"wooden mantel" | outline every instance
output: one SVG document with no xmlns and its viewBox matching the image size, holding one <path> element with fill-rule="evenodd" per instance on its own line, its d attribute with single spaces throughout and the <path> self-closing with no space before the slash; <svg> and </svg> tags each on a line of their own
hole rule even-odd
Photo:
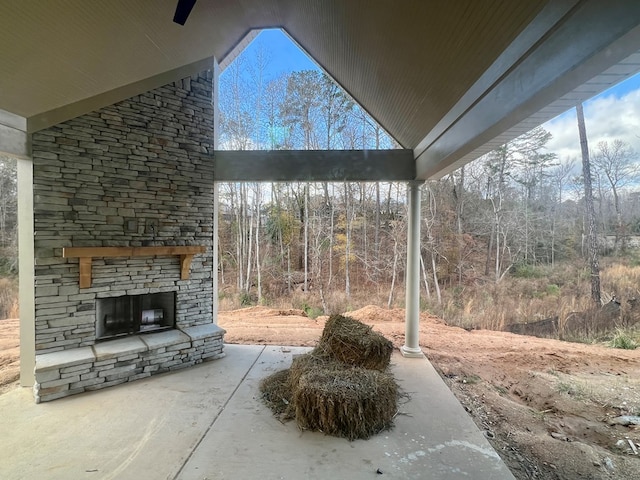
<svg viewBox="0 0 640 480">
<path fill-rule="evenodd" d="M 73 247 L 63 248 L 63 252 L 62 256 L 65 258 L 79 258 L 79 282 L 80 288 L 87 288 L 91 287 L 92 281 L 92 258 L 118 257 L 168 256 L 179 256 L 181 263 L 181 279 L 185 280 L 189 278 L 191 262 L 194 255 L 200 253 L 205 253 L 206 246 L 154 246 L 152 247 Z"/>
</svg>

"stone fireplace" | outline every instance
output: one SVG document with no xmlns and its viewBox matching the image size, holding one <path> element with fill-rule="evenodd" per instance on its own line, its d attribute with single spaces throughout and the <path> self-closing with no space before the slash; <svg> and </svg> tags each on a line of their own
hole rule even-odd
<svg viewBox="0 0 640 480">
<path fill-rule="evenodd" d="M 212 71 L 206 71 L 35 133 L 32 139 L 34 206 L 36 369 L 35 401 L 46 401 L 85 391 L 99 389 L 222 356 L 224 330 L 215 325 L 213 307 L 214 293 L 213 217 L 214 211 L 213 140 Z"/>
</svg>

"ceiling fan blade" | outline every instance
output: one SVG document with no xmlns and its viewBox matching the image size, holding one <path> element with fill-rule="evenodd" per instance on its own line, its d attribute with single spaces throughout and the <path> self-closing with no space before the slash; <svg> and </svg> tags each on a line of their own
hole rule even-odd
<svg viewBox="0 0 640 480">
<path fill-rule="evenodd" d="M 178 0 L 176 9 L 173 20 L 176 23 L 180 25 L 184 25 L 194 6 L 197 0 Z"/>
</svg>

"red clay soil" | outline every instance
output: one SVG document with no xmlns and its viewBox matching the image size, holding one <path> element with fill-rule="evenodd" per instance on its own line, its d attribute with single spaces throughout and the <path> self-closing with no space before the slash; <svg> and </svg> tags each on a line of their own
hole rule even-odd
<svg viewBox="0 0 640 480">
<path fill-rule="evenodd" d="M 613 419 L 622 415 L 640 415 L 640 351 L 612 349 L 604 346 L 579 344 L 486 330 L 469 331 L 446 325 L 438 318 L 422 313 L 420 324 L 420 344 L 424 352 L 470 415 L 518 479 L 640 479 L 640 458 L 633 449 L 640 450 L 640 427 L 613 424 Z M 219 313 L 219 324 L 227 330 L 226 341 L 230 343 L 248 343 L 314 346 L 320 335 L 327 317 L 312 319 L 295 310 L 280 311 L 261 307 Z M 367 306 L 348 315 L 370 325 L 400 347 L 404 342 L 404 310 Z"/>
<path fill-rule="evenodd" d="M 625 479 L 640 479 L 640 450 L 640 426 L 616 424 L 617 416 L 640 416 L 640 350 L 618 350 L 599 345 L 587 345 L 485 330 L 470 331 L 445 325 L 441 320 L 425 313 L 420 320 L 420 344 L 424 352 L 470 415 L 518 479 Z M 219 313 L 219 324 L 228 331 L 224 341 L 232 343 L 315 346 L 327 318 L 310 319 L 300 310 L 278 310 L 261 307 Z M 18 320 L 0 320 L 0 394 L 17 387 L 18 369 Z M 368 306 L 346 314 L 372 326 L 399 347 L 404 343 L 404 310 Z"/>
<path fill-rule="evenodd" d="M 0 394 L 18 386 L 19 372 L 19 319 L 7 319 L 5 320 L 0 320 Z"/>
</svg>

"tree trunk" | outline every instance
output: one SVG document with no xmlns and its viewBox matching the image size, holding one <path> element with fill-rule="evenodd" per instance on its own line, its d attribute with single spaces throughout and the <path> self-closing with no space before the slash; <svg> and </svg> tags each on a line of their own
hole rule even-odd
<svg viewBox="0 0 640 480">
<path fill-rule="evenodd" d="M 614 253 L 616 256 L 619 255 L 621 248 L 621 237 L 623 233 L 623 223 L 620 202 L 617 189 L 614 184 L 612 187 L 612 191 L 614 198 L 614 206 L 616 217 L 615 245 L 614 249 Z"/>
<path fill-rule="evenodd" d="M 375 246 L 375 258 L 379 260 L 380 248 L 380 210 L 381 206 L 380 201 L 380 182 L 376 182 L 375 186 L 376 196 L 375 224 L 374 242 Z"/>
<path fill-rule="evenodd" d="M 335 215 L 335 206 L 333 201 L 331 204 L 330 216 L 331 214 L 330 223 L 329 248 L 329 259 L 328 257 L 329 266 L 328 279 L 327 286 L 330 287 L 332 283 L 333 273 L 333 257 L 334 245 Z M 333 192 L 333 186 L 332 189 Z"/>
<path fill-rule="evenodd" d="M 460 179 L 458 185 L 454 186 L 456 193 L 456 230 L 458 254 L 458 263 L 457 267 L 458 273 L 458 285 L 462 285 L 464 266 L 463 258 L 464 254 L 464 246 L 463 231 L 462 218 L 464 210 L 464 191 L 465 169 L 463 165 L 460 169 Z"/>
<path fill-rule="evenodd" d="M 431 260 L 433 273 L 434 286 L 436 293 L 438 304 L 439 305 L 443 304 L 442 303 L 441 291 L 439 285 L 437 273 L 437 269 L 435 259 L 435 257 L 432 252 L 431 256 Z"/>
<path fill-rule="evenodd" d="M 489 240 L 487 247 L 487 252 L 485 266 L 485 270 L 484 274 L 488 277 L 490 273 L 492 262 L 493 246 L 495 234 L 495 226 L 496 225 L 492 224 L 492 228 Z"/>
<path fill-rule="evenodd" d="M 496 247 L 495 270 L 495 279 L 496 283 L 499 281 L 500 277 L 500 259 L 501 255 L 500 248 L 500 235 L 498 229 L 498 227 L 496 227 L 496 237 L 495 239 L 496 243 L 495 247 Z M 497 226 L 498 224 L 496 220 Z"/>
<path fill-rule="evenodd" d="M 350 252 L 351 234 L 351 216 L 350 211 L 351 207 L 350 194 L 351 191 L 349 182 L 345 182 L 345 199 L 346 221 L 346 234 L 345 257 L 345 294 L 348 299 L 350 296 L 350 258 L 351 250 Z"/>
<path fill-rule="evenodd" d="M 231 189 L 231 209 L 235 212 L 236 226 L 236 269 L 237 273 L 236 278 L 236 284 L 238 291 L 242 290 L 244 286 L 243 265 L 244 267 L 243 244 L 243 236 L 244 234 L 242 208 L 242 192 L 240 187 L 238 190 L 239 197 L 234 208 L 234 200 L 236 197 L 236 189 L 232 184 Z"/>
<path fill-rule="evenodd" d="M 388 300 L 388 304 L 387 305 L 390 310 L 393 304 L 393 296 L 396 278 L 397 273 L 398 251 L 397 245 L 398 243 L 397 239 L 394 238 L 394 254 L 392 272 L 392 276 L 391 283 Z"/>
<path fill-rule="evenodd" d="M 597 245 L 597 236 L 592 188 L 592 183 L 588 145 L 583 108 L 581 103 L 576 108 L 582 158 L 585 196 L 585 205 L 588 222 L 588 243 L 589 263 L 591 274 L 591 294 L 592 298 L 598 309 L 601 305 L 600 277 L 599 270 L 599 263 Z"/>
<path fill-rule="evenodd" d="M 420 257 L 420 261 L 423 278 L 427 300 L 430 301 L 431 299 L 431 294 L 428 282 L 428 278 L 425 266 L 423 255 L 421 253 Z"/>
<path fill-rule="evenodd" d="M 257 284 L 257 288 L 258 302 L 262 304 L 262 294 L 261 271 L 260 246 L 260 221 L 261 189 L 261 185 L 258 183 L 256 183 L 255 214 L 256 218 L 255 233 L 255 248 L 256 266 Z"/>
<path fill-rule="evenodd" d="M 365 275 L 369 272 L 368 260 L 368 256 L 367 219 L 366 196 L 367 193 L 365 188 L 365 184 L 361 182 L 360 187 L 360 207 L 363 221 L 362 234 L 362 255 L 364 259 L 364 263 Z"/>
<path fill-rule="evenodd" d="M 306 184 L 304 190 L 304 291 L 308 292 L 309 283 L 308 276 L 308 255 L 309 233 L 309 190 L 309 184 Z"/>
<path fill-rule="evenodd" d="M 247 219 L 249 227 L 248 236 L 246 243 L 246 269 L 245 288 L 244 288 L 247 293 L 249 293 L 251 285 L 251 277 L 252 253 L 253 247 L 252 249 L 253 241 L 252 243 L 253 235 L 253 223 L 251 219 L 248 214 L 249 214 L 248 199 L 245 209 L 247 215 Z M 248 195 L 245 195 L 245 199 L 247 199 Z"/>
<path fill-rule="evenodd" d="M 287 290 L 288 294 L 291 294 L 291 282 L 292 278 L 291 263 L 291 252 L 290 245 L 287 245 L 287 257 L 286 255 L 287 261 Z"/>
</svg>

